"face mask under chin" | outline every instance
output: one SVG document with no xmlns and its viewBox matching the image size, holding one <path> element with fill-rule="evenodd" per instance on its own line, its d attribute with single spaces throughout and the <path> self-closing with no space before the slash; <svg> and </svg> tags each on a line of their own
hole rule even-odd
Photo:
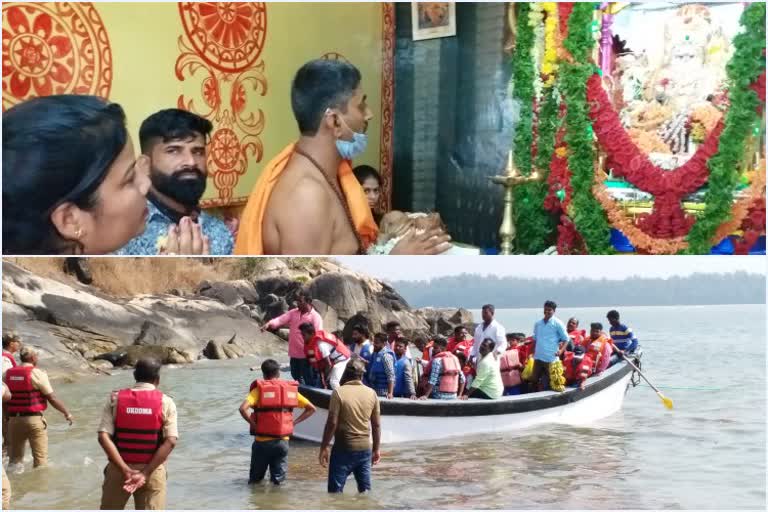
<svg viewBox="0 0 768 512">
<path fill-rule="evenodd" d="M 367 147 L 368 139 L 367 134 L 353 131 L 340 115 L 338 116 L 341 121 L 353 134 L 353 139 L 349 141 L 341 139 L 337 139 L 335 142 L 337 149 L 342 159 L 351 160 L 365 151 Z"/>
</svg>

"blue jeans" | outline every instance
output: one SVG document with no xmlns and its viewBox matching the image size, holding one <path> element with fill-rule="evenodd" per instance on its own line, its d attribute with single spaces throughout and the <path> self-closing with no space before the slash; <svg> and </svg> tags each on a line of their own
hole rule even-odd
<svg viewBox="0 0 768 512">
<path fill-rule="evenodd" d="M 314 387 L 318 387 L 318 378 L 315 371 L 309 363 L 307 359 L 303 358 L 290 358 L 290 370 L 292 378 L 302 384 Z"/>
<path fill-rule="evenodd" d="M 286 478 L 288 449 L 288 441 L 280 439 L 268 441 L 254 441 L 252 448 L 252 452 L 249 477 L 249 483 L 257 483 L 264 479 L 267 469 L 269 469 L 271 482 L 277 485 L 281 484 Z"/>
<path fill-rule="evenodd" d="M 503 396 L 511 396 L 518 395 L 522 393 L 522 385 L 515 385 L 517 386 L 505 387 L 504 390 Z"/>
<path fill-rule="evenodd" d="M 337 449 L 335 445 L 331 451 L 328 478 L 328 493 L 342 493 L 347 479 L 350 474 L 354 474 L 359 493 L 371 490 L 371 466 L 372 450 L 354 451 L 348 451 L 341 449 Z"/>
</svg>

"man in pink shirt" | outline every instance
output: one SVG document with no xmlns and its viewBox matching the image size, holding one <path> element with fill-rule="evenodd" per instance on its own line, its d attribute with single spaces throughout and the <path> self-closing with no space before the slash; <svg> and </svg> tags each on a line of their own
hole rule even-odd
<svg viewBox="0 0 768 512">
<path fill-rule="evenodd" d="M 297 307 L 270 321 L 261 328 L 262 331 L 278 329 L 287 325 L 289 329 L 288 354 L 290 359 L 290 369 L 292 378 L 300 383 L 311 386 L 317 386 L 317 377 L 314 371 L 307 361 L 304 352 L 304 340 L 298 326 L 304 323 L 310 323 L 318 330 L 323 330 L 322 318 L 312 305 L 312 298 L 307 290 L 302 290 L 298 292 L 296 301 Z"/>
</svg>

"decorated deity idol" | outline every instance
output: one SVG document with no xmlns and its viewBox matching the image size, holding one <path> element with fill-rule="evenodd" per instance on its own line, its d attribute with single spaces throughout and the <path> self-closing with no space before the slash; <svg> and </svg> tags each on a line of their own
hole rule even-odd
<svg viewBox="0 0 768 512">
<path fill-rule="evenodd" d="M 712 20 L 710 10 L 705 6 L 693 4 L 680 7 L 668 20 L 665 25 L 664 57 L 661 66 L 649 73 L 644 89 L 643 100 L 636 100 L 628 106 L 623 116 L 633 139 L 638 146 L 650 152 L 669 154 L 690 154 L 703 137 L 702 129 L 712 129 L 711 118 L 716 117 L 711 100 L 719 96 L 723 85 L 725 74 L 724 63 L 729 55 L 730 47 L 719 26 Z M 706 112 L 707 122 L 702 124 L 692 140 L 690 131 L 693 114 L 701 118 Z M 626 86 L 634 87 L 630 80 Z"/>
</svg>

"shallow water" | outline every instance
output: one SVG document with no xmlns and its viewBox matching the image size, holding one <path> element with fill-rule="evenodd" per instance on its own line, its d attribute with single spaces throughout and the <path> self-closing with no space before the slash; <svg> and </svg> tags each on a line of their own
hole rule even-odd
<svg viewBox="0 0 768 512">
<path fill-rule="evenodd" d="M 237 409 L 256 373 L 247 370 L 258 361 L 256 357 L 220 362 L 203 361 L 190 366 L 164 369 L 160 388 L 175 397 L 180 419 L 180 440 L 169 461 L 168 507 L 174 509 L 230 509 L 523 508 L 590 509 L 637 508 L 764 509 L 766 496 L 765 305 L 652 308 L 621 308 L 622 315 L 637 333 L 645 350 L 644 365 L 648 375 L 676 403 L 674 411 L 667 411 L 650 388 L 644 385 L 629 390 L 622 411 L 586 428 L 555 426 L 482 438 L 464 438 L 437 444 L 426 442 L 383 447 L 382 462 L 373 469 L 373 493 L 358 497 L 351 479 L 343 497 L 325 494 L 326 474 L 317 462 L 318 445 L 292 440 L 287 485 L 277 488 L 267 485 L 247 486 L 251 439 Z M 56 410 L 48 410 L 50 467 L 33 470 L 29 459 L 24 474 L 10 475 L 13 488 L 13 509 L 98 509 L 105 457 L 95 438 L 99 415 L 110 390 L 130 384 L 131 372 L 119 372 L 116 376 L 91 378 L 55 388 L 75 416 L 76 424 L 70 429 Z M 499 310 L 496 317 L 511 331 L 529 332 L 539 310 Z M 579 316 L 583 325 L 603 319 L 608 308 L 560 309 L 558 317 Z"/>
</svg>

